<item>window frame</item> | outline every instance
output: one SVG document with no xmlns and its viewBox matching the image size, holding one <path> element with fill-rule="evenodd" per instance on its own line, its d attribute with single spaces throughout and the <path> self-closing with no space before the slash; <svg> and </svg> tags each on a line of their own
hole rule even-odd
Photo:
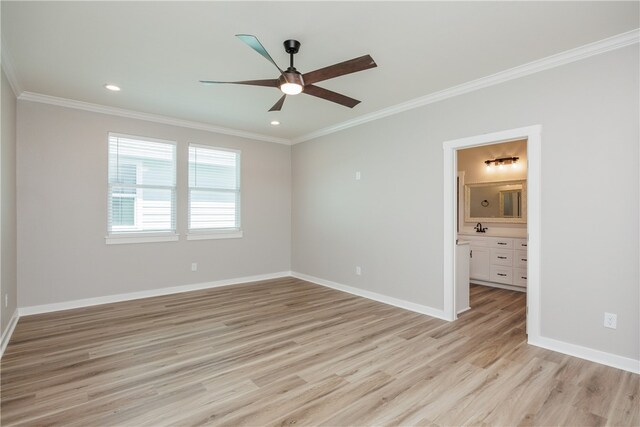
<svg viewBox="0 0 640 427">
<path fill-rule="evenodd" d="M 177 233 L 178 217 L 178 192 L 177 177 L 178 173 L 177 168 L 178 146 L 177 141 L 167 140 L 157 138 L 126 134 L 114 132 L 108 132 L 107 137 L 107 219 L 106 223 L 107 233 L 105 237 L 106 244 L 122 244 L 156 242 L 177 241 L 180 235 Z M 164 231 L 160 230 L 148 231 L 129 231 L 113 232 L 113 226 L 109 220 L 109 211 L 112 200 L 112 184 L 109 179 L 110 147 L 110 141 L 112 137 L 116 138 L 120 138 L 165 144 L 173 146 L 173 156 L 172 163 L 174 175 L 173 178 L 173 186 L 139 185 L 135 184 L 119 185 L 114 185 L 118 187 L 129 187 L 137 189 L 163 189 L 172 191 L 172 221 L 173 229 Z M 137 190 L 133 198 L 136 206 L 139 202 L 139 193 Z M 138 213 L 134 210 L 134 224 L 139 223 Z M 140 170 L 140 165 L 136 163 L 136 177 L 139 178 Z"/>
<path fill-rule="evenodd" d="M 241 200 L 242 196 L 242 185 L 241 176 L 242 154 L 241 150 L 195 143 L 188 143 L 187 150 L 187 190 L 188 194 L 187 201 L 187 240 L 197 240 L 220 239 L 243 238 L 242 219 L 242 204 Z M 230 152 L 237 154 L 236 165 L 236 178 L 237 190 L 232 190 L 217 188 L 207 188 L 191 187 L 189 179 L 190 177 L 190 149 L 191 147 L 217 151 Z M 235 215 L 237 227 L 229 228 L 218 228 L 196 229 L 191 228 L 191 204 L 192 190 L 207 191 L 214 191 L 236 193 L 236 210 Z"/>
</svg>

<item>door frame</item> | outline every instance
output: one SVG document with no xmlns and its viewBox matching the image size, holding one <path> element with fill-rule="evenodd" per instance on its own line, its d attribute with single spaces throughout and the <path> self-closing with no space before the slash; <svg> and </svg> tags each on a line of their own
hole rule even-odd
<svg viewBox="0 0 640 427">
<path fill-rule="evenodd" d="M 455 304 L 455 272 L 456 212 L 458 208 L 458 201 L 456 197 L 457 162 L 457 150 L 523 139 L 527 139 L 527 227 L 528 231 L 527 316 L 527 330 L 529 343 L 540 336 L 540 313 L 541 231 L 541 124 L 451 140 L 443 142 L 444 158 L 444 285 L 444 313 L 447 320 L 453 321 L 457 319 Z"/>
</svg>

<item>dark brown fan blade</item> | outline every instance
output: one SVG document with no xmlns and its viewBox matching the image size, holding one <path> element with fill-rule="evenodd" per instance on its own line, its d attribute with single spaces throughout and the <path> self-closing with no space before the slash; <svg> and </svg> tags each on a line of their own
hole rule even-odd
<svg viewBox="0 0 640 427">
<path fill-rule="evenodd" d="M 304 74 L 303 78 L 306 85 L 312 84 L 329 79 L 348 74 L 376 67 L 378 66 L 370 55 L 366 55 L 361 57 L 352 59 Z"/>
<path fill-rule="evenodd" d="M 305 85 L 304 89 L 304 93 L 334 102 L 347 107 L 352 108 L 362 101 L 357 100 L 335 92 L 317 86 L 311 85 Z"/>
<path fill-rule="evenodd" d="M 269 111 L 280 111 L 284 103 L 286 96 L 286 94 L 285 94 L 273 105 Z"/>
<path fill-rule="evenodd" d="M 282 75 L 283 71 L 275 62 L 264 47 L 256 37 L 252 35 L 240 34 L 235 35 L 246 44 L 265 58 L 269 61 L 278 69 Z"/>
<path fill-rule="evenodd" d="M 268 79 L 266 80 L 258 80 L 242 81 L 228 82 L 220 81 L 200 80 L 201 83 L 206 84 L 231 84 L 252 85 L 259 86 L 274 87 L 278 87 L 278 79 Z"/>
</svg>

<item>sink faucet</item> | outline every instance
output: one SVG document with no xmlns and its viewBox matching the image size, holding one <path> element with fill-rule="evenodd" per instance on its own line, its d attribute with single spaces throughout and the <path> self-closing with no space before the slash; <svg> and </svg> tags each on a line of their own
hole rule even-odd
<svg viewBox="0 0 640 427">
<path fill-rule="evenodd" d="M 485 233 L 488 228 L 481 226 L 483 225 L 479 222 L 474 228 L 477 232 L 481 233 Z"/>
</svg>

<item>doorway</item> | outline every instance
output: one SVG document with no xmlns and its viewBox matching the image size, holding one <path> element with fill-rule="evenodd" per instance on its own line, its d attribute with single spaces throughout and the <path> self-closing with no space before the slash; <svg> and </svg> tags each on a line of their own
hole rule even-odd
<svg viewBox="0 0 640 427">
<path fill-rule="evenodd" d="M 457 320 L 456 297 L 456 259 L 455 255 L 458 226 L 458 193 L 457 188 L 458 180 L 457 151 L 463 149 L 491 145 L 520 140 L 527 140 L 527 169 L 526 184 L 527 190 L 526 205 L 520 208 L 525 210 L 528 232 L 526 238 L 528 263 L 526 267 L 527 275 L 527 329 L 530 342 L 538 337 L 540 332 L 540 171 L 541 149 L 541 125 L 527 127 L 468 137 L 444 142 L 444 255 L 444 309 L 446 318 L 452 321 Z"/>
</svg>

